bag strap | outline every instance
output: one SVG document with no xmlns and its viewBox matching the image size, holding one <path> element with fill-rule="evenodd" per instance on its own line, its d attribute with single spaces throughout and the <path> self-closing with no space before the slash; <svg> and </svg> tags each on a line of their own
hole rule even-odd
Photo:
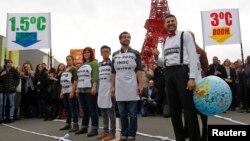
<svg viewBox="0 0 250 141">
<path fill-rule="evenodd" d="M 183 41 L 184 43 L 183 39 L 184 31 L 182 31 L 180 39 L 180 64 L 183 64 Z"/>
</svg>

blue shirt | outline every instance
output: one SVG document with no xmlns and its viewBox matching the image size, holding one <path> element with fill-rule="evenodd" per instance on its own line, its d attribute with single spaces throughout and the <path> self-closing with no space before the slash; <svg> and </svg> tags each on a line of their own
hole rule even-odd
<svg viewBox="0 0 250 141">
<path fill-rule="evenodd" d="M 152 93 L 152 90 L 154 89 L 148 88 L 148 97 L 151 97 Z"/>
</svg>

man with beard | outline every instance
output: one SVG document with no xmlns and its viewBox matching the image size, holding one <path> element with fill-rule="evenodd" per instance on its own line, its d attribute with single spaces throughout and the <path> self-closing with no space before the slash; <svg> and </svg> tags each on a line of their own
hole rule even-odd
<svg viewBox="0 0 250 141">
<path fill-rule="evenodd" d="M 196 110 L 194 106 L 192 94 L 195 87 L 195 79 L 198 71 L 197 62 L 198 58 L 197 57 L 195 46 L 192 36 L 189 32 L 184 32 L 177 30 L 177 20 L 175 16 L 170 14 L 165 17 L 165 29 L 168 30 L 169 35 L 166 39 L 162 48 L 163 58 L 158 59 L 159 52 L 158 49 L 153 50 L 154 55 L 156 60 L 160 63 L 164 63 L 165 68 L 166 72 L 165 78 L 165 82 L 167 94 L 169 100 L 170 114 L 174 130 L 175 136 L 177 141 L 185 141 L 185 131 L 183 126 L 182 115 L 182 109 L 184 112 L 184 116 L 187 123 L 188 129 L 188 135 L 191 141 L 201 141 L 198 119 L 196 114 Z"/>
<path fill-rule="evenodd" d="M 114 94 L 115 91 L 115 96 L 117 103 L 120 115 L 121 127 L 121 137 L 119 141 L 134 141 L 136 136 L 137 128 L 137 103 L 140 98 L 139 95 L 142 91 L 142 69 L 140 53 L 136 50 L 133 49 L 129 46 L 131 37 L 129 33 L 125 31 L 120 34 L 119 38 L 121 46 L 121 49 L 113 53 L 112 66 L 112 86 L 111 90 Z"/>
</svg>

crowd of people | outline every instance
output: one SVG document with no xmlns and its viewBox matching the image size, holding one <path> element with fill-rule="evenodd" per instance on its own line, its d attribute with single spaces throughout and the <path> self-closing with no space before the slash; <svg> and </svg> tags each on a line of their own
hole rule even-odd
<svg viewBox="0 0 250 141">
<path fill-rule="evenodd" d="M 168 15 L 165 19 L 165 27 L 171 36 L 167 37 L 162 48 L 163 55 L 162 59 L 158 57 L 160 53 L 158 49 L 152 50 L 157 62 L 150 64 L 146 64 L 141 60 L 140 53 L 136 50 L 130 47 L 131 34 L 127 32 L 122 32 L 119 36 L 121 48 L 113 53 L 111 58 L 111 48 L 105 45 L 101 47 L 100 51 L 103 58 L 99 63 L 94 57 L 94 53 L 91 47 L 84 48 L 83 53 L 83 63 L 75 66 L 74 61 L 74 57 L 69 54 L 66 58 L 66 64 L 61 63 L 55 68 L 46 69 L 46 64 L 42 63 L 37 65 L 34 72 L 28 62 L 15 68 L 12 64 L 12 60 L 7 59 L 5 65 L 0 72 L 0 122 L 10 123 L 23 118 L 43 118 L 44 121 L 65 118 L 65 125 L 59 130 L 67 130 L 78 135 L 86 133 L 88 137 L 97 136 L 97 139 L 102 139 L 106 141 L 114 139 L 116 130 L 116 116 L 119 115 L 121 126 L 121 137 L 119 141 L 134 141 L 136 138 L 136 134 L 138 126 L 137 117 L 139 113 L 144 117 L 151 115 L 160 114 L 166 117 L 171 117 L 175 135 L 177 141 L 182 141 L 188 137 L 192 141 L 203 141 L 207 140 L 207 116 L 196 111 L 192 98 L 192 93 L 195 86 L 195 81 L 209 75 L 214 75 L 219 77 L 226 81 L 231 89 L 233 96 L 233 101 L 229 110 L 234 110 L 250 113 L 250 56 L 248 56 L 244 65 L 239 59 L 233 62 L 227 59 L 221 64 L 218 57 L 213 56 L 213 63 L 209 65 L 205 51 L 196 44 L 193 32 L 184 32 L 177 30 L 177 21 L 175 15 Z M 98 133 L 100 112 L 103 117 L 103 131 Z M 202 122 L 202 133 L 200 133 L 200 127 L 196 113 L 200 114 Z M 83 118 L 79 126 L 79 117 Z M 182 118 L 182 112 L 184 115 L 184 122 Z"/>
</svg>

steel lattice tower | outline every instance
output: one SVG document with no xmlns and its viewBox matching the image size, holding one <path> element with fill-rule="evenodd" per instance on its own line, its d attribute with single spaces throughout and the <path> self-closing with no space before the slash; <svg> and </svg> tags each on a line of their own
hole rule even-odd
<svg viewBox="0 0 250 141">
<path fill-rule="evenodd" d="M 147 31 L 143 45 L 141 53 L 142 62 L 143 60 L 146 64 L 154 62 L 154 58 L 152 53 L 152 49 L 157 48 L 158 43 L 163 41 L 163 39 L 167 36 L 167 32 L 164 29 L 164 17 L 170 13 L 167 0 L 151 0 L 151 7 L 150 12 L 149 19 L 147 19 L 144 27 Z"/>
</svg>

